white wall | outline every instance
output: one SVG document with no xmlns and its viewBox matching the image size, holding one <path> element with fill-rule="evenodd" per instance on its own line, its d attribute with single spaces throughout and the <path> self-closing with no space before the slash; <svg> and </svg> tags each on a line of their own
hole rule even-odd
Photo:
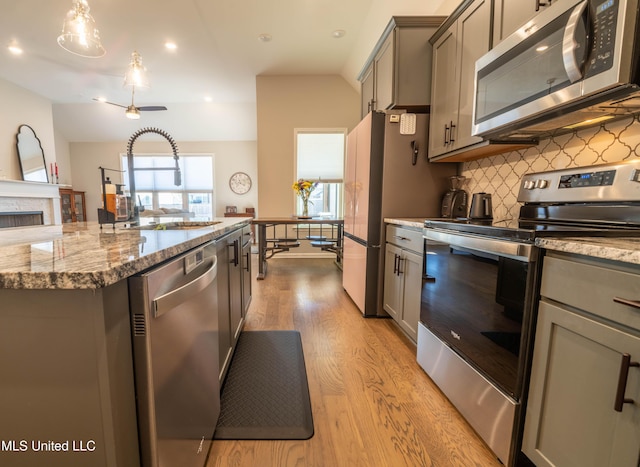
<svg viewBox="0 0 640 467">
<path fill-rule="evenodd" d="M 19 125 L 26 124 L 33 128 L 42 145 L 48 167 L 51 162 L 56 162 L 56 149 L 51 102 L 46 99 L 9 82 L 0 79 L 0 100 L 1 104 L 0 113 L 0 176 L 4 177 L 9 180 L 22 180 L 16 146 L 16 135 Z"/>
<path fill-rule="evenodd" d="M 295 211 L 295 195 L 291 187 L 295 180 L 294 167 L 294 128 L 346 128 L 350 131 L 360 120 L 359 94 L 340 76 L 336 75 L 314 76 L 257 76 L 258 149 L 259 175 L 261 180 L 259 217 L 290 217 Z"/>
<path fill-rule="evenodd" d="M 257 208 L 258 189 L 257 184 L 257 150 L 255 141 L 244 141 L 184 142 L 176 141 L 179 154 L 214 154 L 214 182 L 216 211 L 214 216 L 223 217 L 226 205 L 236 205 L 239 212 L 244 212 L 247 207 Z M 70 161 L 74 190 L 85 191 L 88 221 L 97 221 L 97 208 L 102 206 L 100 194 L 101 183 L 99 166 L 120 170 L 120 155 L 126 153 L 128 142 L 112 142 L 110 143 L 70 143 Z M 237 195 L 230 191 L 228 182 L 231 175 L 238 171 L 246 172 L 253 180 L 253 188 L 246 195 Z M 171 148 L 166 141 L 144 141 L 138 138 L 134 147 L 134 154 L 171 154 Z M 108 174 L 115 183 L 120 181 L 116 172 Z"/>
</svg>

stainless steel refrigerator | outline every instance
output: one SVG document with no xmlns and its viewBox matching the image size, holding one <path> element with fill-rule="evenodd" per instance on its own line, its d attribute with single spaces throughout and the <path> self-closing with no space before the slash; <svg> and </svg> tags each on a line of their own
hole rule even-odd
<svg viewBox="0 0 640 467">
<path fill-rule="evenodd" d="M 457 164 L 449 163 L 429 163 L 427 157 L 428 114 L 411 114 L 371 112 L 348 135 L 344 182 L 345 198 L 343 258 L 343 286 L 364 316 L 387 316 L 382 303 L 384 271 L 385 218 L 416 218 L 439 217 L 442 197 L 448 188 L 448 177 L 456 174 Z"/>
</svg>

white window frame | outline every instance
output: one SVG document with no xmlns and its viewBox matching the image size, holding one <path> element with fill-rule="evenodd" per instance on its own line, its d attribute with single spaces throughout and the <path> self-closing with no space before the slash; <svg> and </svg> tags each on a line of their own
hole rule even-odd
<svg viewBox="0 0 640 467">
<path fill-rule="evenodd" d="M 189 205 L 188 198 L 188 194 L 193 194 L 202 193 L 211 195 L 211 216 L 216 217 L 215 168 L 215 153 L 185 153 L 183 154 L 178 154 L 178 158 L 199 157 L 207 157 L 211 158 L 212 170 L 212 179 L 213 185 L 210 190 L 199 190 L 187 189 L 180 186 L 172 187 L 172 189 L 162 190 L 156 190 L 152 191 L 152 202 L 154 211 L 159 209 L 158 193 L 165 192 L 169 193 L 182 192 L 182 210 L 188 210 Z M 127 153 L 120 153 L 120 166 L 123 173 L 122 183 L 128 188 L 129 184 L 127 161 Z M 135 153 L 133 158 L 144 157 L 166 157 L 173 158 L 173 153 L 166 153 L 155 152 L 151 153 Z M 150 190 L 138 189 L 136 184 L 136 192 L 147 192 Z M 132 200 L 132 202 L 137 202 L 137 200 Z M 173 161 L 169 164 L 172 165 Z"/>
<path fill-rule="evenodd" d="M 294 181 L 298 179 L 298 134 L 343 134 L 343 179 L 320 180 L 321 183 L 330 184 L 339 184 L 338 191 L 338 198 L 336 201 L 336 217 L 340 218 L 344 215 L 344 165 L 346 158 L 346 148 L 348 128 L 294 128 L 294 153 L 293 176 Z M 302 204 L 300 199 L 293 191 L 293 200 L 294 212 L 298 213 L 302 212 Z M 326 208 L 329 201 L 326 197 L 323 200 L 323 208 Z M 329 190 L 325 190 L 325 193 Z"/>
</svg>

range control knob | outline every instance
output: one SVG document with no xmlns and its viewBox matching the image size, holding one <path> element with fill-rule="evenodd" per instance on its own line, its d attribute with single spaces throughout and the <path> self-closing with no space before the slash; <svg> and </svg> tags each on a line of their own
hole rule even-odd
<svg viewBox="0 0 640 467">
<path fill-rule="evenodd" d="M 527 190 L 532 190 L 534 187 L 535 189 L 535 182 L 532 180 L 525 180 L 523 184 L 523 188 Z"/>
<path fill-rule="evenodd" d="M 537 179 L 535 183 L 535 187 L 540 189 L 544 189 L 548 187 L 549 185 L 549 181 L 545 179 Z"/>
</svg>

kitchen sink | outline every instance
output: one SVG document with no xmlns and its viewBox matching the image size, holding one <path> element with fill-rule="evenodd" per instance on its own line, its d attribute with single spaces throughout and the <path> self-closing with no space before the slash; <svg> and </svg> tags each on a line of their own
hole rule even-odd
<svg viewBox="0 0 640 467">
<path fill-rule="evenodd" d="M 138 226 L 133 226 L 129 229 L 138 230 L 188 230 L 199 229 L 212 226 L 221 223 L 221 221 L 180 221 L 176 222 L 157 223 Z"/>
</svg>

